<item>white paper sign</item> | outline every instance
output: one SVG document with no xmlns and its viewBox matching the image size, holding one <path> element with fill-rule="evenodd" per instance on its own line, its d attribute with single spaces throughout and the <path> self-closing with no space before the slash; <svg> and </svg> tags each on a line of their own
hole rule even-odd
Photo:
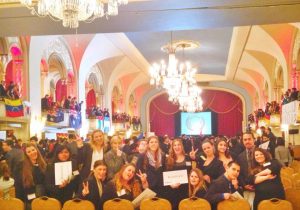
<svg viewBox="0 0 300 210">
<path fill-rule="evenodd" d="M 55 185 L 61 185 L 63 181 L 70 179 L 72 176 L 72 162 L 70 161 L 66 161 L 68 162 L 61 162 L 55 163 Z"/>
<path fill-rule="evenodd" d="M 141 201 L 145 200 L 143 199 L 148 199 L 152 198 L 156 196 L 156 193 L 151 190 L 148 188 L 146 188 L 139 196 L 135 198 L 132 202 L 134 206 L 134 208 L 136 208 L 140 206 Z"/>
<path fill-rule="evenodd" d="M 164 186 L 166 186 L 179 183 L 179 184 L 183 184 L 188 183 L 188 179 L 187 170 L 178 170 L 174 171 L 171 171 L 163 172 L 163 176 Z"/>
<path fill-rule="evenodd" d="M 268 148 L 269 144 L 270 141 L 268 141 L 259 145 L 259 148 L 261 148 L 265 150 L 269 149 Z"/>
</svg>

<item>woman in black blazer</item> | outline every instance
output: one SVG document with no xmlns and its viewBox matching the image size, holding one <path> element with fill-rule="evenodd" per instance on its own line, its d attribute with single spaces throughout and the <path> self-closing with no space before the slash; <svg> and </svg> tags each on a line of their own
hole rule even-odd
<svg viewBox="0 0 300 210">
<path fill-rule="evenodd" d="M 185 155 L 184 147 L 182 142 L 181 139 L 174 139 L 171 144 L 168 157 L 166 159 L 166 171 L 186 170 L 186 173 L 189 174 L 190 169 L 191 171 L 192 165 L 191 160 L 189 156 Z M 177 210 L 178 208 L 179 202 L 183 199 L 187 197 L 188 193 L 188 183 L 184 184 L 175 183 L 169 186 L 165 186 L 166 196 L 166 197 L 172 204 L 172 208 L 173 210 Z"/>
<path fill-rule="evenodd" d="M 94 168 L 92 172 L 86 180 L 80 185 L 78 193 L 80 199 L 81 198 L 82 199 L 91 201 L 94 205 L 96 210 L 102 210 L 103 208 L 103 204 L 105 201 L 106 185 L 106 181 L 107 167 L 105 163 L 101 160 L 99 160 L 94 163 Z"/>
<path fill-rule="evenodd" d="M 79 183 L 79 174 L 78 169 L 75 162 L 71 160 L 71 152 L 69 148 L 65 145 L 58 145 L 56 151 L 54 160 L 52 164 L 48 164 L 46 172 L 46 178 L 45 176 L 47 194 L 51 197 L 55 198 L 60 201 L 62 205 L 68 200 L 72 199 L 75 192 L 77 192 L 77 187 Z M 72 163 L 72 170 L 73 172 L 69 179 L 65 180 L 61 185 L 55 185 L 55 163 L 64 162 L 68 162 L 66 161 L 71 161 Z"/>
<path fill-rule="evenodd" d="M 104 144 L 104 135 L 102 131 L 100 130 L 94 130 L 92 134 L 92 138 L 89 144 L 84 144 L 84 146 L 78 149 L 78 162 L 79 166 L 81 166 L 80 174 L 81 178 L 81 181 L 85 180 L 89 175 L 93 169 L 93 167 L 94 163 L 98 160 L 102 160 L 104 159 L 104 155 L 106 151 Z"/>
<path fill-rule="evenodd" d="M 144 154 L 140 154 L 138 158 L 137 165 L 137 171 L 141 170 L 142 173 L 146 173 L 149 186 L 150 189 L 157 193 L 157 197 L 164 197 L 163 179 L 163 175 L 162 174 L 164 170 L 165 166 L 165 155 L 161 150 L 159 146 L 159 142 L 158 137 L 154 136 L 152 136 L 148 138 L 148 146 L 147 150 Z"/>
</svg>

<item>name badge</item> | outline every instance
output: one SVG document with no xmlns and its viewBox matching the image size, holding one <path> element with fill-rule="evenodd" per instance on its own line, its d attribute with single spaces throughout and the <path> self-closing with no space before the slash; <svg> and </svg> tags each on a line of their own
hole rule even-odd
<svg viewBox="0 0 300 210">
<path fill-rule="evenodd" d="M 265 163 L 262 165 L 265 167 L 271 165 L 271 163 L 269 162 Z"/>
<path fill-rule="evenodd" d="M 206 158 L 202 155 L 201 154 L 200 158 L 205 161 L 206 161 Z"/>
<path fill-rule="evenodd" d="M 126 190 L 125 189 L 121 189 L 123 190 L 117 192 L 117 194 L 119 197 L 125 195 L 126 194 Z"/>
<path fill-rule="evenodd" d="M 186 166 L 191 166 L 191 161 L 186 161 Z"/>
<path fill-rule="evenodd" d="M 28 200 L 31 200 L 36 198 L 36 197 L 35 193 L 31 194 L 28 194 L 27 196 Z"/>
<path fill-rule="evenodd" d="M 73 171 L 73 175 L 75 176 L 79 175 L 79 171 L 77 170 L 75 171 Z"/>
</svg>

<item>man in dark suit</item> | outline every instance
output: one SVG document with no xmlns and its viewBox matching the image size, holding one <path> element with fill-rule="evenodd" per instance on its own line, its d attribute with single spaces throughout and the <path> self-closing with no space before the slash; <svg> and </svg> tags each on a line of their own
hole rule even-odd
<svg viewBox="0 0 300 210">
<path fill-rule="evenodd" d="M 22 179 L 20 179 L 21 175 L 22 168 L 22 164 L 24 157 L 23 151 L 20 149 L 14 148 L 13 145 L 13 141 L 11 140 L 5 140 L 7 141 L 3 141 L 2 148 L 5 154 L 5 159 L 8 165 L 12 175 L 15 181 L 16 197 L 18 198 L 22 198 L 22 189 L 19 187 L 23 184 L 21 183 L 20 183 Z"/>
<path fill-rule="evenodd" d="M 0 88 L 0 97 L 6 97 L 7 95 L 5 85 L 5 81 L 1 81 Z"/>
<path fill-rule="evenodd" d="M 227 200 L 233 197 L 233 198 L 237 198 L 237 191 L 241 196 L 242 194 L 242 188 L 240 185 L 239 187 L 238 178 L 240 171 L 240 166 L 237 162 L 233 161 L 232 161 L 228 163 L 225 173 L 215 180 L 212 183 L 208 189 L 207 193 L 206 193 L 205 197 L 210 203 L 212 207 L 212 210 L 216 210 L 217 208 L 218 203 L 224 200 Z"/>
<path fill-rule="evenodd" d="M 254 186 L 249 184 L 249 178 L 251 170 L 253 157 L 253 151 L 255 147 L 255 140 L 253 135 L 251 132 L 247 132 L 243 134 L 242 139 L 245 149 L 242 153 L 241 152 L 236 161 L 240 164 L 241 170 L 239 177 L 239 181 L 242 186 L 243 186 L 244 190 L 244 197 L 250 204 L 252 208 L 255 194 L 254 193 Z"/>
</svg>

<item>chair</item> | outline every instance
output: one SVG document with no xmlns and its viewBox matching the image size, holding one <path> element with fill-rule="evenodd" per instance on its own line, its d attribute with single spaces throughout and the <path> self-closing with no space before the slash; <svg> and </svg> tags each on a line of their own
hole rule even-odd
<svg viewBox="0 0 300 210">
<path fill-rule="evenodd" d="M 15 198 L 15 187 L 10 187 L 12 188 L 9 188 L 8 194 L 9 198 Z M 4 194 L 3 190 L 0 190 L 0 198 L 6 199 L 4 198 L 5 194 L 4 196 L 5 192 Z"/>
<path fill-rule="evenodd" d="M 290 167 L 283 167 L 282 169 L 281 167 L 280 174 L 281 176 L 290 177 L 295 173 L 294 169 Z"/>
<path fill-rule="evenodd" d="M 275 198 L 273 198 L 269 200 L 264 200 L 260 202 L 258 206 L 258 210 L 293 210 L 292 203 L 286 200 L 282 200 Z"/>
<path fill-rule="evenodd" d="M 293 188 L 293 182 L 290 177 L 281 176 L 281 180 L 284 188 L 285 190 L 288 189 Z"/>
<path fill-rule="evenodd" d="M 293 184 L 293 188 L 298 189 L 300 189 L 300 173 L 295 173 L 294 175 L 293 173 L 292 180 Z"/>
<path fill-rule="evenodd" d="M 294 169 L 294 171 L 300 173 L 300 161 L 294 160 L 293 160 L 290 166 L 290 167 Z"/>
<path fill-rule="evenodd" d="M 287 189 L 286 191 L 285 189 L 286 200 L 290 202 L 291 202 L 292 206 L 293 206 L 293 210 L 300 210 L 300 198 L 299 200 L 300 190 L 298 189 Z"/>
<path fill-rule="evenodd" d="M 61 210 L 61 204 L 57 199 L 51 198 L 44 196 L 42 197 L 40 197 L 33 200 L 31 206 L 32 204 L 32 210 L 42 210 L 40 209 L 47 210 Z"/>
<path fill-rule="evenodd" d="M 195 197 L 191 197 L 191 198 L 184 199 L 180 201 L 179 206 L 179 210 L 199 210 L 197 209 L 206 210 L 211 210 L 211 206 L 210 206 L 209 202 L 204 199 Z"/>
<path fill-rule="evenodd" d="M 147 199 L 143 200 L 141 203 L 140 210 L 171 210 L 172 208 L 172 207 L 169 201 L 165 199 L 154 197 L 155 198 Z"/>
<path fill-rule="evenodd" d="M 0 199 L 0 204 L 1 210 L 25 210 L 25 206 L 22 200 L 15 198 L 11 198 L 7 200 Z"/>
<path fill-rule="evenodd" d="M 91 202 L 87 200 L 83 200 L 76 198 L 77 199 L 70 200 L 65 202 L 63 206 L 63 209 L 61 210 L 95 210 L 94 204 Z"/>
<path fill-rule="evenodd" d="M 250 205 L 247 200 L 243 199 L 239 199 L 233 200 L 229 199 L 231 200 L 225 200 L 219 203 L 217 207 L 218 210 L 250 210 Z"/>
<path fill-rule="evenodd" d="M 134 210 L 134 207 L 132 203 L 128 200 L 116 198 L 115 199 L 109 200 L 105 202 L 103 206 L 103 210 Z"/>
</svg>

